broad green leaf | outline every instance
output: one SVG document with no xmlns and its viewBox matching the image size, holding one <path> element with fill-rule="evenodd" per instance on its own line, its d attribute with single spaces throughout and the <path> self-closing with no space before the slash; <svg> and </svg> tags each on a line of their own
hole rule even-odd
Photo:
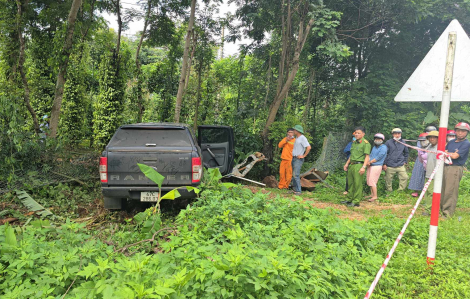
<svg viewBox="0 0 470 299">
<path fill-rule="evenodd" d="M 212 279 L 216 280 L 224 276 L 225 275 L 225 271 L 221 270 L 215 270 L 212 276 Z"/>
<path fill-rule="evenodd" d="M 222 177 L 222 176 L 219 169 L 217 168 L 209 168 L 208 170 L 210 178 L 211 181 L 215 180 L 217 181 L 221 179 Z"/>
<path fill-rule="evenodd" d="M 200 189 L 199 189 L 195 187 L 189 186 L 185 186 L 188 191 L 193 191 L 197 194 L 201 193 L 200 192 Z"/>
<path fill-rule="evenodd" d="M 428 124 L 432 123 L 438 119 L 438 117 L 434 115 L 432 111 L 428 111 L 428 112 L 424 120 L 424 123 Z"/>
<path fill-rule="evenodd" d="M 161 200 L 165 199 L 174 200 L 176 198 L 180 197 L 181 195 L 178 191 L 177 189 L 174 189 L 170 191 L 163 196 L 162 195 Z"/>
<path fill-rule="evenodd" d="M 41 216 L 50 216 L 54 214 L 31 198 L 26 191 L 20 191 L 16 190 L 16 193 L 19 199 L 21 199 L 22 203 L 31 211 Z"/>
<path fill-rule="evenodd" d="M 141 224 L 147 217 L 148 216 L 147 212 L 144 211 L 139 213 L 134 216 L 134 220 L 135 220 L 137 224 Z"/>
<path fill-rule="evenodd" d="M 16 236 L 12 227 L 7 223 L 5 226 L 5 240 L 6 244 L 11 246 L 16 247 L 17 245 L 17 241 Z"/>
<path fill-rule="evenodd" d="M 165 296 L 175 292 L 175 290 L 171 288 L 169 288 L 162 286 L 158 286 L 154 288 L 154 291 L 159 295 Z"/>
<path fill-rule="evenodd" d="M 33 227 L 40 228 L 46 227 L 50 226 L 50 224 L 49 220 L 45 220 L 40 219 L 36 220 L 30 222 Z"/>
<path fill-rule="evenodd" d="M 221 185 L 227 188 L 237 187 L 239 185 L 232 183 L 227 182 L 225 183 L 221 183 Z"/>
<path fill-rule="evenodd" d="M 158 185 L 158 186 L 160 189 L 165 177 L 163 176 L 154 169 L 151 167 L 144 164 L 137 163 L 137 164 L 142 172 L 144 173 L 144 175 Z"/>
</svg>

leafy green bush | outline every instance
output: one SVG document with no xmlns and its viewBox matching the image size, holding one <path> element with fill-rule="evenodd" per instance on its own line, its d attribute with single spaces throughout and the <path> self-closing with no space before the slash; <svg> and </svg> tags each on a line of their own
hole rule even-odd
<svg viewBox="0 0 470 299">
<path fill-rule="evenodd" d="M 60 137 L 70 143 L 79 143 L 84 138 L 85 134 L 90 128 L 85 127 L 86 116 L 86 109 L 89 105 L 89 98 L 86 97 L 86 90 L 85 79 L 86 75 L 84 67 L 85 65 L 82 54 L 70 56 L 70 62 L 68 68 L 68 76 L 64 88 L 63 102 L 62 109 L 62 113 L 59 124 L 59 131 Z"/>
<path fill-rule="evenodd" d="M 206 189 L 196 203 L 180 213 L 176 220 L 176 229 L 139 250 L 140 244 L 130 245 L 136 241 L 132 227 L 127 226 L 113 234 L 108 230 L 101 231 L 94 238 L 81 225 L 69 222 L 59 227 L 35 224 L 16 230 L 17 244 L 15 250 L 4 252 L 0 258 L 0 297 L 5 298 L 58 298 L 71 285 L 68 297 L 73 298 L 356 298 L 364 295 L 404 222 L 392 215 L 371 218 L 367 221 L 355 221 L 339 218 L 335 211 L 314 209 L 303 203 L 259 193 L 253 194 L 249 189 L 233 188 L 227 191 Z M 468 283 L 469 251 L 464 232 L 456 233 L 461 225 L 468 225 L 470 219 L 465 218 L 463 222 L 444 222 L 443 241 L 438 242 L 438 254 L 447 258 L 436 264 L 433 276 L 426 269 L 425 256 L 429 224 L 426 218 L 416 218 L 410 225 L 375 293 L 374 298 L 388 298 L 400 296 L 425 298 L 450 291 L 456 297 L 466 298 L 470 295 Z M 126 245 L 130 252 L 137 250 L 136 254 L 125 257 L 117 247 Z M 0 228 L 0 244 L 6 244 L 6 226 Z M 100 235 L 106 235 L 107 241 L 100 241 Z"/>
<path fill-rule="evenodd" d="M 98 240 L 93 240 L 84 230 L 85 225 L 68 221 L 60 227 L 52 227 L 48 221 L 36 221 L 25 228 L 16 230 L 18 242 L 15 246 L 11 241 L 8 247 L 5 239 L 8 235 L 8 226 L 0 227 L 0 250 L 1 254 L 0 261 L 0 297 L 5 298 L 54 298 L 61 294 L 64 294 L 76 275 L 85 266 L 100 259 L 105 259 L 112 256 L 112 247 Z"/>
</svg>

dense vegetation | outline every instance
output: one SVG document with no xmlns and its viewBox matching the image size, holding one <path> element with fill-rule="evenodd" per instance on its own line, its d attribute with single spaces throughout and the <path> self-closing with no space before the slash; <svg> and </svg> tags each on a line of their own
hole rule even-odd
<svg viewBox="0 0 470 299">
<path fill-rule="evenodd" d="M 307 128 L 313 146 L 312 162 L 319 153 L 323 137 L 331 131 L 348 132 L 356 125 L 364 125 L 370 135 L 380 130 L 388 136 L 391 128 L 399 126 L 403 129 L 405 138 L 414 139 L 427 124 L 437 123 L 438 103 L 394 103 L 393 97 L 452 19 L 457 18 L 466 29 L 470 30 L 469 7 L 468 1 L 360 1 L 260 0 L 252 2 L 232 1 L 233 12 L 225 16 L 215 17 L 220 1 L 165 1 L 151 0 L 134 3 L 131 9 L 122 7 L 121 1 L 71 0 L 59 2 L 49 0 L 13 1 L 1 0 L 0 8 L 0 137 L 3 166 L 12 170 L 36 149 L 35 133 L 46 130 L 49 138 L 46 146 L 54 148 L 80 145 L 101 150 L 118 126 L 126 123 L 168 121 L 178 120 L 195 126 L 199 124 L 219 124 L 230 125 L 235 128 L 238 157 L 256 151 L 263 151 L 270 160 L 265 172 L 278 168 L 272 159 L 274 146 L 283 135 L 287 127 L 300 122 Z M 470 120 L 470 108 L 464 103 L 452 103 L 451 123 Z M 238 39 L 246 35 L 252 42 L 241 47 L 237 55 L 227 57 L 223 55 L 224 44 Z M 122 35 L 130 22 L 137 19 L 145 21 L 139 36 L 131 37 Z M 114 30 L 109 28 L 101 16 L 102 11 L 115 16 L 119 26 Z M 48 122 L 49 130 L 40 127 Z"/>
<path fill-rule="evenodd" d="M 122 225 L 117 229 L 112 225 L 100 231 L 85 230 L 85 225 L 67 221 L 59 226 L 38 220 L 23 228 L 0 227 L 0 240 L 2 254 L 0 261 L 0 292 L 4 293 L 3 298 L 57 298 L 70 289 L 68 295 L 72 298 L 232 298 L 352 298 L 364 295 L 404 221 L 387 211 L 372 216 L 366 221 L 349 220 L 333 210 L 314 209 L 306 202 L 259 193 L 243 188 L 235 188 L 229 191 L 206 190 L 198 201 L 181 212 L 174 222 L 165 219 L 153 242 L 136 243 L 148 238 L 143 225 Z M 429 298 L 448 296 L 464 298 L 470 295 L 468 283 L 469 253 L 466 233 L 460 228 L 469 224 L 470 218 L 465 214 L 462 221 L 455 219 L 443 222 L 438 245 L 438 261 L 432 274 L 426 268 L 425 256 L 427 244 L 428 218 L 414 219 L 375 293 L 376 298 L 396 298 L 398 293 L 406 297 Z M 134 221 L 139 224 L 139 213 Z"/>
</svg>

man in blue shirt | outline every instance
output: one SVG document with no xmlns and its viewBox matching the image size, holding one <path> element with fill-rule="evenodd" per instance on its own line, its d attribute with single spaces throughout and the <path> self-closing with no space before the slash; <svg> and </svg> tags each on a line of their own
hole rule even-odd
<svg viewBox="0 0 470 299">
<path fill-rule="evenodd" d="M 292 163 L 293 172 L 292 183 L 295 196 L 296 195 L 300 195 L 301 193 L 300 173 L 302 165 L 306 156 L 307 156 L 311 149 L 311 147 L 306 137 L 303 135 L 304 133 L 303 127 L 300 125 L 295 125 L 293 129 L 294 129 L 294 133 L 296 137 L 292 153 L 293 158 Z"/>
<path fill-rule="evenodd" d="M 440 203 L 440 207 L 443 215 L 446 217 L 452 217 L 455 211 L 458 198 L 459 186 L 460 181 L 463 175 L 463 169 L 469 155 L 470 143 L 466 136 L 470 130 L 470 126 L 468 123 L 460 122 L 455 127 L 456 137 L 458 138 L 449 141 L 446 147 L 446 152 L 448 152 L 452 161 L 451 165 L 445 165 L 442 189 L 442 198 Z"/>
</svg>

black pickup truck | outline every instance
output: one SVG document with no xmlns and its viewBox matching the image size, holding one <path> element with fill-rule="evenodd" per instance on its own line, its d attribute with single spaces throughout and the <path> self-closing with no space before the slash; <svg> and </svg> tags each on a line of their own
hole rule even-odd
<svg viewBox="0 0 470 299">
<path fill-rule="evenodd" d="M 162 187 L 162 195 L 176 187 L 189 186 L 199 186 L 203 175 L 203 166 L 207 168 L 218 167 L 223 175 L 231 173 L 234 160 L 234 136 L 232 128 L 227 126 L 199 126 L 197 138 L 191 128 L 184 124 L 162 123 L 140 123 L 122 126 L 117 130 L 101 155 L 99 168 L 105 209 L 121 209 L 124 201 L 131 200 L 137 200 L 151 202 L 157 201 L 158 191 L 158 186 L 146 177 L 140 170 L 137 163 L 145 164 L 152 167 L 165 177 Z M 182 198 L 196 197 L 194 193 L 183 188 L 179 190 Z"/>
</svg>

